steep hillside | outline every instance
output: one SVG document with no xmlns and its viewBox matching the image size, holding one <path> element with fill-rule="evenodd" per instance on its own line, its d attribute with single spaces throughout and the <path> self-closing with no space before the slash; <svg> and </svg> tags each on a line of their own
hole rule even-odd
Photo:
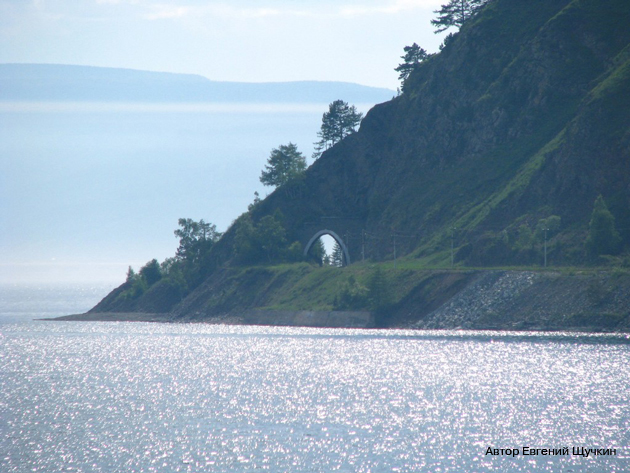
<svg viewBox="0 0 630 473">
<path fill-rule="evenodd" d="M 364 119 L 359 132 L 328 151 L 310 169 L 303 184 L 302 200 L 288 199 L 281 189 L 265 201 L 264 211 L 279 207 L 290 222 L 300 222 L 315 215 L 350 216 L 361 219 L 364 228 L 384 241 L 391 230 L 416 236 L 403 242 L 407 251 L 436 262 L 448 257 L 442 252 L 450 246 L 451 228 L 456 228 L 456 244 L 461 262 L 476 265 L 538 263 L 529 252 L 515 249 L 518 228 L 525 224 L 534 232 L 538 221 L 556 215 L 562 219 L 550 245 L 550 257 L 556 264 L 583 262 L 583 245 L 595 198 L 601 193 L 614 214 L 627 246 L 630 236 L 630 174 L 629 170 L 630 108 L 629 42 L 630 4 L 621 0 L 492 1 L 476 21 L 464 27 L 439 54 L 428 61 L 406 82 L 404 95 L 373 108 Z M 392 252 L 377 239 L 369 250 L 371 258 L 385 258 Z"/>
<path fill-rule="evenodd" d="M 551 266 L 601 264 L 585 247 L 595 200 L 600 194 L 614 217 L 622 241 L 613 253 L 623 255 L 630 248 L 630 27 L 630 3 L 624 0 L 494 0 L 449 40 L 443 50 L 420 65 L 404 84 L 404 94 L 373 108 L 364 119 L 359 130 L 328 150 L 300 178 L 278 189 L 239 220 L 211 250 L 200 270 L 206 280 L 181 302 L 174 296 L 165 302 L 167 283 L 159 283 L 138 299 L 116 306 L 105 301 L 96 311 L 131 310 L 154 312 L 159 293 L 161 309 L 182 317 L 197 313 L 209 317 L 221 313 L 219 299 L 230 291 L 241 291 L 244 309 L 270 304 L 277 289 L 290 294 L 285 281 L 259 271 L 235 281 L 223 275 L 226 267 L 239 266 L 234 250 L 239 240 L 239 225 L 254 225 L 273 215 L 281 215 L 288 242 L 304 240 L 305 228 L 313 222 L 351 221 L 353 229 L 345 234 L 346 244 L 374 262 L 393 259 L 393 235 L 397 235 L 397 256 L 417 268 L 450 265 L 451 254 L 459 267 L 542 265 L 544 248 Z M 428 310 L 410 287 L 398 302 L 410 301 L 405 310 L 424 315 Z M 440 305 L 472 282 L 447 284 Z M 397 288 L 405 285 L 403 275 L 396 273 Z M 566 284 L 580 292 L 580 284 Z M 613 310 L 624 311 L 625 302 Z M 566 298 L 577 296 L 568 289 Z M 536 288 L 544 288 L 545 279 Z"/>
</svg>

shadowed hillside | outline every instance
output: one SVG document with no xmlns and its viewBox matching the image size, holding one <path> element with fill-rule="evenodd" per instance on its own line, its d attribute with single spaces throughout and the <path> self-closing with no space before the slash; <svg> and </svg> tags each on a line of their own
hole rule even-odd
<svg viewBox="0 0 630 473">
<path fill-rule="evenodd" d="M 550 266 L 624 263 L 630 244 L 630 33 L 630 4 L 622 0 L 494 0 L 449 40 L 441 52 L 424 61 L 404 83 L 404 94 L 371 109 L 358 130 L 328 150 L 301 177 L 283 185 L 238 220 L 214 246 L 200 266 L 201 285 L 183 300 L 164 300 L 166 284 L 160 283 L 130 305 L 112 296 L 95 310 L 155 310 L 158 299 L 161 310 L 185 316 L 207 317 L 240 309 L 274 305 L 280 286 L 286 295 L 301 285 L 298 272 L 313 280 L 310 270 L 244 272 L 238 277 L 224 268 L 243 266 L 238 250 L 245 228 L 258 229 L 273 220 L 284 226 L 286 241 L 304 244 L 312 228 L 327 228 L 343 236 L 351 254 L 375 262 L 393 259 L 393 237 L 398 234 L 397 257 L 410 267 L 449 267 L 451 262 L 460 267 L 543 265 L 543 252 Z M 394 301 L 405 314 L 424 314 L 440 300 L 440 305 L 473 282 L 458 277 L 445 286 L 445 292 L 430 299 L 412 296 L 421 286 L 397 273 L 390 276 L 397 281 Z M 342 283 L 329 288 L 329 301 L 312 305 L 331 309 L 333 292 L 340 296 Z M 351 267 L 347 270 L 367 284 L 367 277 Z"/>
<path fill-rule="evenodd" d="M 539 222 L 552 216 L 560 216 L 560 226 L 549 233 L 551 257 L 555 264 L 584 263 L 584 244 L 595 199 L 600 193 L 611 209 L 626 246 L 630 238 L 630 111 L 630 29 L 630 7 L 625 1 L 554 1 L 492 1 L 477 19 L 454 37 L 440 54 L 429 59 L 407 81 L 404 95 L 373 108 L 366 116 L 359 132 L 328 151 L 310 168 L 299 189 L 303 199 L 287 198 L 287 191 L 280 189 L 264 202 L 263 212 L 279 207 L 293 226 L 319 215 L 360 217 L 364 229 L 385 238 L 393 230 L 417 237 L 403 242 L 414 256 L 431 259 L 435 263 L 448 257 L 439 253 L 450 247 L 451 229 L 455 228 L 459 262 L 472 265 L 521 264 L 539 263 L 541 239 L 517 243 L 522 225 L 534 233 Z M 390 256 L 391 249 L 380 243 L 369 252 L 377 260 Z"/>
</svg>

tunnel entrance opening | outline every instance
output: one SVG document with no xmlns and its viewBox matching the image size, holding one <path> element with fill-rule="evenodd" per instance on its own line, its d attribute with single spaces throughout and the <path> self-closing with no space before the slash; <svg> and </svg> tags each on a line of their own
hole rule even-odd
<svg viewBox="0 0 630 473">
<path fill-rule="evenodd" d="M 347 247 L 343 240 L 334 232 L 330 230 L 322 230 L 314 234 L 305 247 L 304 254 L 307 258 L 315 259 L 321 265 L 327 265 L 341 267 L 350 264 L 350 260 Z"/>
</svg>

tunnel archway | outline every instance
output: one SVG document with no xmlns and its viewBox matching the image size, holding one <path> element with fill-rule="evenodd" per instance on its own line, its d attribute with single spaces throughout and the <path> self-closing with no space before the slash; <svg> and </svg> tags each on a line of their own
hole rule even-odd
<svg viewBox="0 0 630 473">
<path fill-rule="evenodd" d="M 328 235 L 332 237 L 339 245 L 342 250 L 345 262 L 344 266 L 351 263 L 349 252 L 347 247 L 344 241 L 340 238 L 338 234 L 331 230 L 324 229 L 319 231 L 313 235 L 305 246 L 304 252 L 304 256 L 306 257 L 313 245 L 320 237 L 324 235 Z"/>
</svg>

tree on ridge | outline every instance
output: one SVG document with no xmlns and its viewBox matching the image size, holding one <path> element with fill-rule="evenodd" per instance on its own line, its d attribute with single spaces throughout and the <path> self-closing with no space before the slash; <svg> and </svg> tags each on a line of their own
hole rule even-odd
<svg viewBox="0 0 630 473">
<path fill-rule="evenodd" d="M 354 105 L 351 106 L 342 100 L 336 100 L 329 105 L 329 111 L 323 114 L 321 128 L 317 135 L 320 139 L 315 145 L 315 151 L 312 158 L 317 159 L 324 151 L 340 141 L 347 136 L 355 132 L 363 117 L 363 114 L 358 112 Z"/>
<path fill-rule="evenodd" d="M 206 223 L 203 219 L 197 222 L 189 218 L 179 218 L 178 223 L 181 228 L 174 231 L 175 236 L 179 238 L 180 244 L 176 252 L 176 258 L 181 261 L 198 262 L 200 259 L 221 236 L 221 233 L 217 231 L 216 225 L 210 223 Z"/>
<path fill-rule="evenodd" d="M 396 66 L 395 71 L 399 72 L 399 79 L 404 85 L 404 82 L 414 70 L 418 67 L 420 63 L 427 59 L 429 55 L 426 50 L 423 49 L 414 42 L 412 46 L 405 46 L 404 49 L 405 55 L 401 56 L 404 62 L 397 67 Z"/>
<path fill-rule="evenodd" d="M 455 27 L 459 28 L 477 13 L 489 0 L 450 0 L 447 4 L 441 5 L 440 10 L 433 11 L 439 16 L 435 19 L 431 20 L 431 24 L 436 27 L 435 34 L 444 31 L 451 27 Z"/>
<path fill-rule="evenodd" d="M 272 150 L 264 170 L 261 172 L 260 181 L 263 185 L 279 187 L 293 179 L 305 171 L 307 166 L 305 157 L 298 150 L 296 145 L 290 142 L 288 145 L 282 145 Z"/>
</svg>

